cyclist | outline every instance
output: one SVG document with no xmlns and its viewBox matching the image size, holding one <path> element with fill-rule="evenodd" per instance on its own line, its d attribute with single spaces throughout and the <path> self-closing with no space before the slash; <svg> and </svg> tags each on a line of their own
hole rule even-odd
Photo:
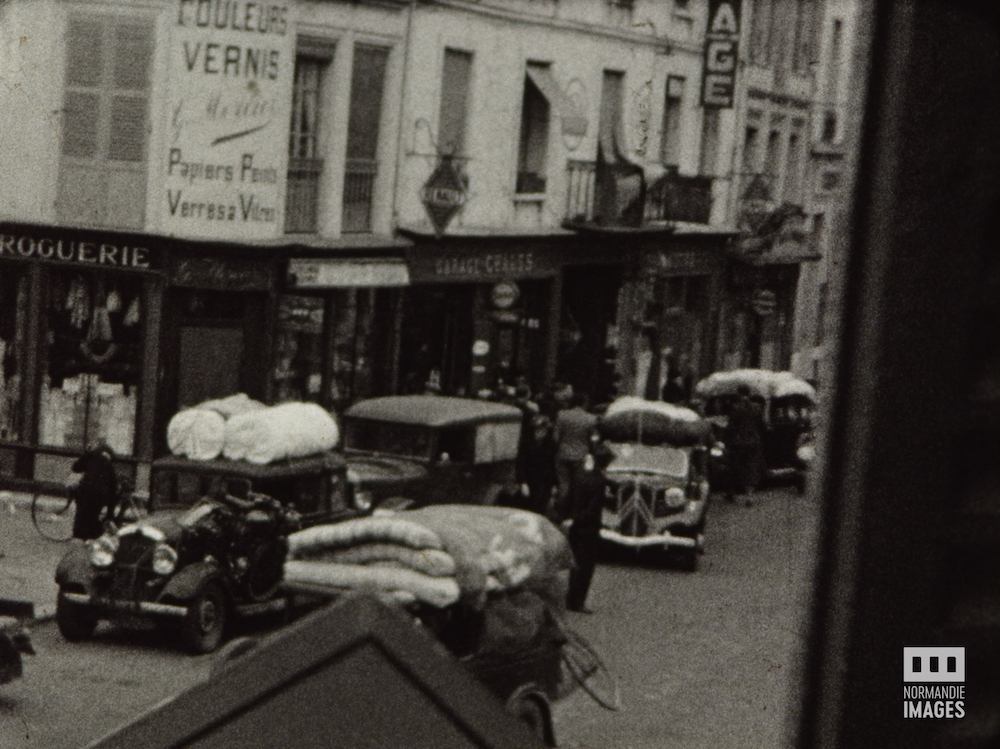
<svg viewBox="0 0 1000 749">
<path fill-rule="evenodd" d="M 112 517 L 117 507 L 118 497 L 118 484 L 113 462 L 114 453 L 106 443 L 100 442 L 83 453 L 72 465 L 72 471 L 80 475 L 78 483 L 71 490 L 76 506 L 73 530 L 73 537 L 81 539 L 89 539 L 99 537 L 103 531 L 101 516 L 103 510 L 107 509 L 107 517 Z"/>
</svg>

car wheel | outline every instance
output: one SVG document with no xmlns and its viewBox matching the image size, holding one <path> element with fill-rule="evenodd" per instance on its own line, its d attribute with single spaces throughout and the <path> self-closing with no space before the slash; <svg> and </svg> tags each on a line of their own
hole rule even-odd
<svg viewBox="0 0 1000 749">
<path fill-rule="evenodd" d="M 56 612 L 56 620 L 58 629 L 64 638 L 71 642 L 83 641 L 92 637 L 97 626 L 99 620 L 95 613 L 86 606 L 66 599 L 64 594 L 61 590 L 57 599 Z"/>
<path fill-rule="evenodd" d="M 217 649 L 221 642 L 225 628 L 227 616 L 226 596 L 220 585 L 214 582 L 206 582 L 188 604 L 188 611 L 183 621 L 182 635 L 186 645 L 193 652 L 199 654 L 210 653 Z"/>
</svg>

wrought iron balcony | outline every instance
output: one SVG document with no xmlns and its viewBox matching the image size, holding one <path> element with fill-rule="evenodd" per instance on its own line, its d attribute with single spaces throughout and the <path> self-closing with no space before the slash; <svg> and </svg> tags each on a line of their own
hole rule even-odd
<svg viewBox="0 0 1000 749">
<path fill-rule="evenodd" d="M 647 190 L 644 221 L 678 221 L 702 224 L 709 224 L 712 205 L 712 177 L 704 176 L 682 176 L 672 169 L 654 181 Z"/>
<path fill-rule="evenodd" d="M 318 231 L 319 182 L 323 167 L 323 159 L 301 158 L 290 158 L 289 163 L 285 219 L 285 232 L 290 233 L 314 233 Z"/>
<path fill-rule="evenodd" d="M 347 159 L 344 183 L 343 202 L 342 233 L 360 233 L 372 231 L 371 219 L 375 180 L 378 169 L 377 161 L 370 159 Z"/>
</svg>

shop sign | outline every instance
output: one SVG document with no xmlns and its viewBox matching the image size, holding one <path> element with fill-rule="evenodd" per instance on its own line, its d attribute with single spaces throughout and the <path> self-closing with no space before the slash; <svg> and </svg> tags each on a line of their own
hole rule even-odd
<svg viewBox="0 0 1000 749">
<path fill-rule="evenodd" d="M 170 264 L 169 281 L 173 286 L 220 290 L 244 291 L 267 290 L 271 287 L 272 274 L 268 265 L 251 261 L 206 257 L 173 257 Z"/>
<path fill-rule="evenodd" d="M 461 253 L 435 254 L 417 251 L 409 257 L 410 272 L 414 282 L 460 282 L 483 283 L 509 281 L 513 279 L 546 278 L 556 274 L 562 269 L 559 260 L 552 253 L 529 250 L 508 252 L 477 252 L 472 249 Z"/>
<path fill-rule="evenodd" d="M 467 190 L 467 178 L 458 172 L 451 156 L 442 155 L 437 167 L 423 187 L 421 193 L 421 198 L 438 236 L 442 234 L 449 223 L 465 202 Z"/>
<path fill-rule="evenodd" d="M 0 258 L 35 259 L 57 263 L 134 270 L 152 270 L 160 266 L 158 252 L 146 246 L 124 243 L 121 239 L 111 236 L 89 240 L 53 235 L 16 231 L 0 233 Z"/>
<path fill-rule="evenodd" d="M 703 66 L 702 105 L 706 107 L 719 108 L 733 108 L 734 102 L 740 29 L 741 0 L 709 0 L 708 7 L 709 22 L 706 37 Z"/>
<path fill-rule="evenodd" d="M 299 288 L 339 288 L 396 287 L 410 285 L 408 266 L 401 260 L 325 260 L 293 259 L 289 262 L 288 279 L 289 285 Z"/>
<path fill-rule="evenodd" d="M 254 238 L 281 233 L 287 163 L 287 130 L 290 114 L 295 37 L 289 4 L 210 0 L 175 0 L 169 45 L 169 125 L 167 141 L 159 159 L 164 177 L 160 203 L 165 229 L 173 234 L 227 239 Z"/>
</svg>

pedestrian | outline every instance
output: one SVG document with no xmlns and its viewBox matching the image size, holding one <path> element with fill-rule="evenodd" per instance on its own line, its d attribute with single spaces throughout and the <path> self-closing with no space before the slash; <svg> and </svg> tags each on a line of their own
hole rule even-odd
<svg viewBox="0 0 1000 749">
<path fill-rule="evenodd" d="M 592 613 L 585 604 L 596 564 L 600 539 L 601 517 L 605 491 L 604 470 L 614 457 L 612 449 L 604 442 L 594 437 L 585 460 L 575 465 L 571 476 L 569 496 L 569 511 L 571 523 L 568 534 L 569 544 L 574 555 L 575 565 L 571 571 L 567 596 L 567 608 L 573 612 Z"/>
<path fill-rule="evenodd" d="M 588 454 L 591 436 L 595 433 L 597 425 L 597 417 L 586 409 L 587 399 L 583 394 L 572 393 L 569 398 L 570 405 L 558 413 L 555 424 L 556 458 L 556 467 L 558 482 L 558 489 L 556 495 L 556 506 L 550 510 L 550 517 L 554 520 L 560 521 L 566 516 L 566 506 L 569 490 L 570 478 L 574 470 L 582 464 Z"/>
<path fill-rule="evenodd" d="M 750 388 L 746 385 L 740 385 L 737 390 L 737 398 L 730 411 L 726 431 L 726 443 L 730 467 L 731 491 L 728 496 L 732 501 L 734 493 L 742 495 L 746 506 L 753 506 L 753 492 L 761 480 L 764 465 L 763 446 L 763 436 L 765 428 L 764 418 L 760 406 L 750 398 Z"/>
<path fill-rule="evenodd" d="M 556 469 L 556 452 L 557 448 L 553 424 L 550 418 L 544 414 L 540 413 L 533 416 L 533 448 L 527 459 L 526 466 L 526 473 L 530 503 L 528 509 L 541 514 L 547 514 L 558 480 Z"/>
<path fill-rule="evenodd" d="M 81 455 L 72 465 L 72 471 L 80 476 L 78 483 L 71 490 L 76 506 L 73 530 L 73 537 L 80 539 L 90 539 L 99 537 L 103 531 L 101 515 L 106 510 L 108 519 L 112 517 L 117 508 L 118 484 L 113 461 L 114 453 L 106 443 L 101 442 L 93 446 Z"/>
</svg>

